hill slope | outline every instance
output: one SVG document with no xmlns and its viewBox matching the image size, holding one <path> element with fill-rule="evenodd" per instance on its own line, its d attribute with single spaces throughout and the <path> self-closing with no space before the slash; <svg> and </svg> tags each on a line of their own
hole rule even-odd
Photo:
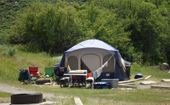
<svg viewBox="0 0 170 105">
<path fill-rule="evenodd" d="M 10 28 L 14 23 L 16 17 L 19 13 L 23 12 L 26 7 L 35 2 L 44 2 L 55 3 L 59 0 L 0 0 L 0 43 L 4 42 L 6 37 L 7 36 L 9 35 L 11 28 Z M 77 3 L 81 4 L 87 0 L 66 0 L 69 2 L 79 2 Z"/>
<path fill-rule="evenodd" d="M 15 17 L 16 19 L 17 14 L 22 12 L 26 6 L 33 2 L 33 0 L 0 0 L 0 24 L 1 22 L 0 29 L 0 42 L 5 40 L 5 38 L 8 34 L 9 35 L 11 25 L 15 24 L 14 23 Z"/>
</svg>

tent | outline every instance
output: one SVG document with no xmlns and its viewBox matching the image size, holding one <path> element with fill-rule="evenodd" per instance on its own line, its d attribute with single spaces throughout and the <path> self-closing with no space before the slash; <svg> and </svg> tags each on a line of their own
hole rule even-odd
<svg viewBox="0 0 170 105">
<path fill-rule="evenodd" d="M 123 60 L 118 50 L 113 47 L 110 45 L 100 40 L 94 39 L 90 39 L 79 43 L 66 51 L 64 53 L 60 63 L 60 67 L 67 67 L 67 65 L 68 63 L 72 71 L 73 70 L 79 70 L 79 69 L 88 71 L 88 73 L 92 72 L 100 68 L 107 62 L 107 66 L 103 67 L 101 76 L 98 78 L 102 79 L 107 77 L 110 78 L 114 79 L 125 80 L 129 79 L 130 73 L 130 67 L 131 63 L 127 61 Z"/>
</svg>

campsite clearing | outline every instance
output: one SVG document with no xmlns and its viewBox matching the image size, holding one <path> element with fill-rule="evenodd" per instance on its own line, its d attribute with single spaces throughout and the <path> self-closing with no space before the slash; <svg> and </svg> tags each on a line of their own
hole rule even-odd
<svg viewBox="0 0 170 105">
<path fill-rule="evenodd" d="M 75 104 L 74 99 L 74 97 L 79 97 L 84 105 L 90 105 L 94 104 L 99 105 L 115 105 L 113 104 L 120 105 L 124 104 L 126 105 L 130 104 L 131 105 L 145 104 L 146 105 L 151 104 L 149 105 L 162 104 L 169 104 L 170 102 L 170 89 L 131 89 L 125 88 L 124 90 L 118 89 L 95 89 L 73 88 L 60 88 L 59 86 L 43 85 L 34 86 L 28 85 L 22 85 L 17 81 L 19 73 L 19 69 L 24 68 L 35 65 L 39 67 L 39 72 L 45 73 L 44 72 L 44 68 L 47 67 L 53 66 L 57 61 L 56 59 L 52 59 L 49 55 L 42 53 L 31 53 L 23 52 L 18 50 L 18 51 L 14 57 L 2 56 L 0 54 L 0 81 L 1 83 L 16 87 L 20 89 L 24 89 L 36 91 L 38 92 L 54 94 L 56 96 L 51 98 L 47 99 L 47 101 L 54 101 L 59 104 L 62 105 Z M 133 63 L 131 67 L 131 78 L 130 80 L 134 79 L 134 76 L 138 73 L 142 73 L 144 77 L 144 78 L 150 75 L 152 75 L 153 76 L 147 80 L 151 81 L 154 81 L 158 83 L 158 84 L 162 84 L 161 80 L 164 79 L 170 79 L 170 74 L 166 72 L 164 72 L 158 69 L 150 68 L 146 66 L 140 65 Z M 137 81 L 133 82 L 135 85 L 140 83 L 142 80 L 141 81 Z M 5 95 L 1 96 L 1 98 L 11 98 L 9 96 L 5 97 Z"/>
</svg>

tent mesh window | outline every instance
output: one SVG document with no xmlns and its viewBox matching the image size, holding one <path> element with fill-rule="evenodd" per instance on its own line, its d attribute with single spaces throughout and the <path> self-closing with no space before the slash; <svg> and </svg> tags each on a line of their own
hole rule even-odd
<svg viewBox="0 0 170 105">
<path fill-rule="evenodd" d="M 78 68 L 78 60 L 76 56 L 71 56 L 68 58 L 68 62 L 69 64 L 71 69 L 73 70 L 77 70 Z"/>
<path fill-rule="evenodd" d="M 115 60 L 114 57 L 112 57 L 111 60 L 110 57 L 112 56 L 110 53 L 109 55 L 105 55 L 103 59 L 103 63 L 105 63 L 106 61 L 108 61 L 108 66 L 103 68 L 103 72 L 115 72 Z M 110 59 L 110 60 L 109 59 Z M 109 61 L 108 60 L 109 60 Z"/>
<path fill-rule="evenodd" d="M 89 74 L 91 72 L 92 72 L 96 70 L 100 67 L 101 63 L 100 64 L 101 60 L 100 58 L 97 54 L 93 54 L 89 53 L 90 54 L 86 54 L 82 56 L 81 61 L 81 69 L 87 70 Z"/>
</svg>

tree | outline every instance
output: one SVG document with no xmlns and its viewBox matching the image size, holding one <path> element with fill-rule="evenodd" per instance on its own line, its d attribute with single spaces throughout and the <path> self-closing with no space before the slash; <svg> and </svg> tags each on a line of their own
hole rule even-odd
<svg viewBox="0 0 170 105">
<path fill-rule="evenodd" d="M 53 4 L 41 3 L 39 2 L 32 5 L 27 9 L 25 13 L 22 14 L 20 18 L 16 21 L 16 23 L 13 27 L 13 33 L 11 37 L 11 42 L 16 43 L 21 43 L 28 44 L 31 46 L 35 46 L 33 47 L 38 48 L 39 51 L 57 52 L 55 51 L 60 52 L 66 49 L 71 46 L 72 46 L 72 41 L 77 40 L 75 39 L 79 37 L 79 27 L 74 18 L 75 13 L 75 9 L 66 2 L 59 1 L 56 5 L 57 6 L 51 5 Z"/>
</svg>

